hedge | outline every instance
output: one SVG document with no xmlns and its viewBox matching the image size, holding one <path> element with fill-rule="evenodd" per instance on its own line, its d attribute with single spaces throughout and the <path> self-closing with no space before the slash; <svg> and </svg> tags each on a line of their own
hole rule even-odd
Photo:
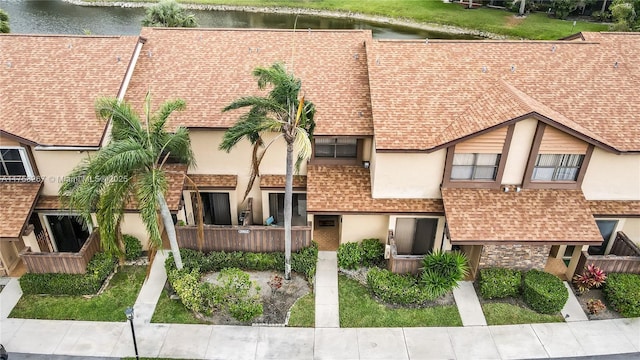
<svg viewBox="0 0 640 360">
<path fill-rule="evenodd" d="M 369 270 L 367 277 L 367 283 L 372 293 L 385 302 L 395 304 L 420 304 L 426 301 L 434 299 L 429 292 L 424 289 L 424 287 L 419 285 L 416 278 L 409 274 L 396 274 L 384 269 L 374 267 Z"/>
<path fill-rule="evenodd" d="M 362 266 L 370 267 L 381 264 L 384 260 L 384 252 L 385 246 L 379 239 L 371 238 L 369 239 L 364 239 L 360 242 L 354 242 L 344 243 L 339 246 L 337 254 L 339 268 L 347 269 L 352 269 L 354 270 Z"/>
<path fill-rule="evenodd" d="M 132 235 L 124 234 L 123 239 L 125 247 L 125 260 L 135 260 L 139 258 L 142 254 L 142 245 L 139 239 Z"/>
<path fill-rule="evenodd" d="M 490 299 L 510 297 L 516 297 L 520 294 L 520 290 L 522 281 L 522 276 L 521 271 L 503 268 L 487 268 L 480 270 L 478 283 L 481 296 L 486 299 Z"/>
<path fill-rule="evenodd" d="M 22 290 L 24 294 L 76 295 L 87 295 L 96 294 L 108 276 L 114 271 L 116 259 L 103 253 L 96 253 L 87 266 L 86 274 L 41 273 L 29 273 L 25 274 L 19 279 Z"/>
<path fill-rule="evenodd" d="M 561 310 L 568 299 L 568 292 L 563 283 L 559 278 L 549 273 L 539 271 L 534 269 L 525 273 L 523 284 L 523 298 L 526 304 L 534 310 L 540 313 L 547 314 L 554 314 Z"/>
<path fill-rule="evenodd" d="M 610 273 L 612 274 L 609 274 L 603 290 L 606 299 L 611 306 L 615 310 L 625 317 L 640 317 L 640 275 L 636 274 Z"/>
</svg>

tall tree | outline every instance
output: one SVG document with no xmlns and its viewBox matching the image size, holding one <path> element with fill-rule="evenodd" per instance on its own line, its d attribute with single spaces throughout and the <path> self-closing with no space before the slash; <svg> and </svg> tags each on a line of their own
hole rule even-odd
<svg viewBox="0 0 640 360">
<path fill-rule="evenodd" d="M 2 9 L 0 9 L 0 33 L 9 33 L 10 31 L 9 21 L 9 17 L 7 13 Z"/>
<path fill-rule="evenodd" d="M 261 133 L 271 132 L 279 134 L 276 138 L 283 137 L 286 143 L 286 167 L 284 212 L 285 234 L 285 279 L 289 280 L 291 276 L 291 232 L 293 177 L 294 166 L 293 157 L 295 144 L 298 151 L 295 167 L 298 171 L 300 164 L 311 156 L 311 140 L 315 126 L 314 120 L 315 108 L 311 102 L 305 102 L 304 96 L 300 97 L 302 82 L 292 74 L 288 72 L 282 63 L 275 63 L 270 68 L 260 67 L 254 69 L 253 74 L 257 79 L 259 89 L 271 88 L 267 95 L 263 97 L 255 96 L 242 97 L 224 108 L 224 112 L 248 107 L 249 111 L 240 117 L 236 124 L 225 132 L 219 148 L 228 152 L 243 138 L 247 138 L 254 146 L 254 154 L 256 148 L 262 141 Z M 254 157 L 254 167 L 256 155 Z"/>
<path fill-rule="evenodd" d="M 197 27 L 197 20 L 193 14 L 187 13 L 186 9 L 174 0 L 161 0 L 158 4 L 154 5 L 147 9 L 145 17 L 142 21 L 142 26 L 159 27 Z"/>
<path fill-rule="evenodd" d="M 158 215 L 159 213 L 169 240 L 177 268 L 183 268 L 176 237 L 175 229 L 165 197 L 168 186 L 167 174 L 164 166 L 169 156 L 183 164 L 192 165 L 194 160 L 187 128 L 179 127 L 174 133 L 168 132 L 165 128 L 170 115 L 175 111 L 183 110 L 187 106 L 183 100 L 166 101 L 156 112 L 151 113 L 151 95 L 147 92 L 144 103 L 144 116 L 142 120 L 127 102 L 120 102 L 114 98 L 99 98 L 96 103 L 96 113 L 99 118 L 111 121 L 111 141 L 94 155 L 86 159 L 71 172 L 58 192 L 68 207 L 78 210 L 86 221 L 90 221 L 92 212 L 96 213 L 101 241 L 104 251 L 121 257 L 122 249 L 120 227 L 126 205 L 134 199 L 139 207 L 141 217 L 150 236 L 150 248 L 154 250 L 162 246 L 162 241 Z"/>
</svg>

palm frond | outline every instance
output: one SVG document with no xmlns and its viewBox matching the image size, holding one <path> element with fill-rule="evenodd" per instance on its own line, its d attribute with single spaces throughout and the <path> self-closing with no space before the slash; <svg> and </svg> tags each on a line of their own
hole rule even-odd
<svg viewBox="0 0 640 360">
<path fill-rule="evenodd" d="M 225 112 L 242 108 L 246 107 L 250 107 L 254 108 L 256 112 L 261 112 L 265 114 L 273 112 L 274 113 L 282 112 L 284 109 L 282 103 L 276 102 L 269 98 L 260 97 L 256 96 L 249 96 L 247 97 L 243 97 L 236 100 L 221 110 Z"/>
<path fill-rule="evenodd" d="M 141 144 L 132 139 L 113 141 L 99 151 L 93 160 L 99 165 L 96 176 L 107 176 L 115 174 L 129 174 L 142 169 L 153 167 L 155 158 L 154 154 L 151 150 L 146 148 Z"/>
<path fill-rule="evenodd" d="M 298 151 L 297 154 L 297 159 L 295 165 L 295 170 L 296 174 L 299 174 L 301 164 L 310 158 L 312 154 L 312 146 L 309 134 L 307 133 L 305 129 L 298 127 L 296 131 L 294 144 Z"/>
<path fill-rule="evenodd" d="M 151 245 L 155 248 L 160 248 L 162 244 L 161 234 L 158 223 L 158 217 L 159 205 L 157 201 L 157 196 L 166 193 L 168 186 L 167 180 L 164 172 L 158 169 L 153 169 L 141 175 L 136 182 L 136 198 L 138 202 L 140 211 L 140 215 L 145 225 L 150 237 Z"/>
<path fill-rule="evenodd" d="M 97 116 L 104 120 L 111 121 L 112 125 L 111 134 L 112 139 L 117 140 L 132 138 L 142 142 L 143 133 L 139 117 L 129 104 L 125 103 L 119 103 L 116 98 L 103 97 L 98 99 L 95 106 Z"/>
<path fill-rule="evenodd" d="M 119 226 L 123 218 L 125 206 L 130 201 L 132 186 L 132 178 L 114 178 L 106 182 L 104 190 L 97 206 L 96 217 L 100 225 L 99 229 L 102 247 L 107 253 L 120 258 L 124 255 L 122 252 L 121 236 L 119 236 Z"/>
<path fill-rule="evenodd" d="M 168 120 L 170 115 L 175 111 L 182 111 L 186 109 L 186 102 L 181 99 L 176 99 L 176 100 L 165 102 L 157 112 L 152 117 L 150 127 L 151 125 L 151 133 L 158 134 L 165 131 L 165 125 Z"/>
</svg>

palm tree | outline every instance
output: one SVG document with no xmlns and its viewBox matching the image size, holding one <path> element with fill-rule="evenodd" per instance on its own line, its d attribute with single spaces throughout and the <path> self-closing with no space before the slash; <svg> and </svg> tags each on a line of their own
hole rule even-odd
<svg viewBox="0 0 640 360">
<path fill-rule="evenodd" d="M 112 121 L 111 141 L 93 156 L 86 159 L 73 170 L 66 179 L 58 192 L 68 207 L 78 210 L 87 223 L 91 218 L 91 213 L 95 211 L 103 249 L 108 253 L 122 256 L 122 241 L 119 226 L 122 220 L 126 204 L 134 200 L 138 205 L 141 217 L 150 236 L 150 247 L 152 251 L 162 246 L 158 215 L 159 212 L 169 240 L 177 269 L 183 268 L 174 227 L 170 212 L 164 196 L 168 187 L 167 174 L 163 167 L 169 156 L 183 164 L 190 165 L 194 162 L 187 128 L 180 127 L 173 133 L 166 132 L 165 125 L 173 111 L 183 110 L 186 106 L 183 100 L 166 101 L 155 113 L 151 113 L 151 99 L 149 91 L 145 96 L 143 120 L 133 109 L 130 104 L 121 102 L 114 98 L 99 98 L 96 103 L 96 113 L 99 118 Z"/>
<path fill-rule="evenodd" d="M 287 146 L 284 213 L 285 231 L 285 279 L 290 280 L 291 262 L 291 230 L 293 175 L 294 165 L 293 161 L 294 143 L 298 148 L 296 171 L 301 163 L 309 158 L 311 154 L 311 140 L 315 124 L 313 120 L 315 108 L 311 102 L 304 102 L 304 96 L 299 98 L 302 82 L 291 73 L 287 72 L 285 66 L 281 63 L 276 63 L 267 68 L 261 67 L 254 69 L 253 74 L 256 78 L 260 89 L 273 86 L 266 97 L 253 96 L 242 97 L 224 108 L 224 112 L 241 108 L 250 107 L 249 111 L 240 117 L 236 124 L 225 132 L 219 148 L 228 152 L 242 139 L 246 137 L 254 146 L 254 153 L 252 171 L 258 172 L 255 166 L 257 149 L 263 142 L 260 134 L 264 132 L 272 132 L 280 134 L 275 138 L 283 137 Z M 259 156 L 260 161 L 264 153 Z"/>
<path fill-rule="evenodd" d="M 174 0 L 162 0 L 157 4 L 147 9 L 145 17 L 142 21 L 142 26 L 161 27 L 197 27 L 197 20 L 193 14 L 188 14 L 185 9 Z"/>
<path fill-rule="evenodd" d="M 7 13 L 2 9 L 0 9 L 0 33 L 9 33 L 10 31 L 9 21 L 9 17 Z"/>
</svg>

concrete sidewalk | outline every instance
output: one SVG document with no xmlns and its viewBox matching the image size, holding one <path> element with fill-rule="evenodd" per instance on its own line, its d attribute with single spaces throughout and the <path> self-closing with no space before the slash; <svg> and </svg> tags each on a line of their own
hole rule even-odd
<svg viewBox="0 0 640 360">
<path fill-rule="evenodd" d="M 333 251 L 319 251 L 316 272 L 314 292 L 315 292 L 315 326 L 318 328 L 339 328 L 338 278 L 337 252 Z"/>
<path fill-rule="evenodd" d="M 431 328 L 337 328 L 335 316 L 317 309 L 316 325 L 321 324 L 328 318 L 327 327 L 305 328 L 170 324 L 154 324 L 148 323 L 166 278 L 162 261 L 158 258 L 152 267 L 150 278 L 145 282 L 135 306 L 138 313 L 134 321 L 137 342 L 140 356 L 192 359 L 446 359 L 521 359 L 586 356 L 623 353 L 632 353 L 640 357 L 640 318 L 541 324 L 497 326 L 478 326 Z M 118 357 L 134 356 L 133 340 L 129 322 L 55 321 L 5 318 L 21 295 L 19 283 L 13 278 L 0 294 L 0 308 L 4 316 L 0 320 L 0 341 L 10 353 L 19 353 L 24 358 L 25 354 L 68 355 L 83 357 Z M 317 290 L 324 288 L 323 302 L 335 309 L 333 291 L 337 295 L 337 266 L 334 270 L 335 253 L 321 253 L 318 266 L 324 275 L 336 274 L 336 281 L 330 276 L 320 275 L 316 280 Z M 472 293 L 463 291 L 457 295 L 466 296 L 471 297 Z"/>
</svg>

